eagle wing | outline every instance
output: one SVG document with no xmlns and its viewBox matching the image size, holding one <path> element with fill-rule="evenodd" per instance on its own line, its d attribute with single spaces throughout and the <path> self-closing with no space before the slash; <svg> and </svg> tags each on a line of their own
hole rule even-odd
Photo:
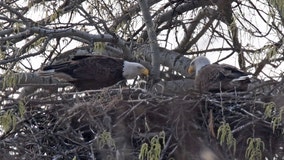
<svg viewBox="0 0 284 160">
<path fill-rule="evenodd" d="M 79 60 L 75 60 L 74 63 L 76 66 L 73 70 L 73 77 L 77 79 L 86 80 L 92 80 L 96 81 L 101 82 L 108 80 L 114 80 L 118 77 L 121 81 L 123 79 L 122 75 L 123 65 L 123 60 L 119 59 L 116 59 L 103 56 L 93 56 L 95 57 L 86 58 Z"/>
<path fill-rule="evenodd" d="M 243 76 L 247 76 L 248 74 L 241 70 L 233 66 L 226 64 L 219 64 L 221 65 L 217 65 L 223 70 L 223 73 L 225 77 L 232 80 L 233 79 L 235 79 Z"/>
<path fill-rule="evenodd" d="M 44 67 L 41 75 L 49 75 L 53 76 L 57 78 L 63 79 L 72 83 L 80 90 L 97 89 L 112 85 L 124 79 L 122 75 L 123 69 L 123 60 L 109 57 L 105 56 L 80 55 L 78 56 L 74 56 L 71 60 L 61 63 Z"/>
<path fill-rule="evenodd" d="M 207 91 L 214 92 L 220 92 L 220 88 L 223 91 L 236 90 L 234 89 L 241 90 L 246 90 L 247 86 L 247 84 L 242 82 L 238 83 L 232 83 L 231 84 L 232 80 L 239 78 L 243 76 L 247 76 L 247 74 L 233 66 L 225 64 L 220 65 L 216 64 L 212 64 L 204 67 L 200 70 L 195 80 L 195 88 L 201 92 Z"/>
</svg>

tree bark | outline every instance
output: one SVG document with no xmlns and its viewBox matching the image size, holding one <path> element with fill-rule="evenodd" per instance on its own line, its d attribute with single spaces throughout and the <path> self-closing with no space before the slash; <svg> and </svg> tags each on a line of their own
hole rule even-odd
<svg viewBox="0 0 284 160">
<path fill-rule="evenodd" d="M 155 31 L 155 27 L 153 23 L 152 18 L 150 14 L 149 9 L 145 0 L 139 0 L 139 5 L 141 9 L 144 20 L 145 23 L 147 27 L 147 31 L 149 39 L 150 46 L 151 52 L 152 65 L 153 67 L 151 73 L 152 71 L 152 74 L 154 81 L 159 79 L 160 75 L 160 68 L 159 51 L 159 46 L 157 42 L 157 39 Z"/>
</svg>

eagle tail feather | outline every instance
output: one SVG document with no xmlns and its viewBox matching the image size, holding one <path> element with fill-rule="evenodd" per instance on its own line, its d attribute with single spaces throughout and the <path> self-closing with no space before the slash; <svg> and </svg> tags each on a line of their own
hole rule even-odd
<svg viewBox="0 0 284 160">
<path fill-rule="evenodd" d="M 245 75 L 247 76 L 241 76 L 232 80 L 232 82 L 243 81 L 250 81 L 251 76 L 249 75 Z"/>
<path fill-rule="evenodd" d="M 43 76 L 51 76 L 55 74 L 55 69 L 51 69 L 47 70 L 42 70 L 37 72 L 38 75 Z"/>
<path fill-rule="evenodd" d="M 43 70 L 44 71 L 54 69 L 55 70 L 65 68 L 69 68 L 67 67 L 71 64 L 68 62 L 59 64 L 50 65 L 43 67 L 42 71 Z"/>
</svg>

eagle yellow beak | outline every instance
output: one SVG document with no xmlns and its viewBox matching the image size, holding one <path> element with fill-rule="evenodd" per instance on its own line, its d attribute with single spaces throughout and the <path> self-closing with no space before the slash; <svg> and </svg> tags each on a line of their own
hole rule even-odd
<svg viewBox="0 0 284 160">
<path fill-rule="evenodd" d="M 191 74 L 195 71 L 195 68 L 192 66 L 191 65 L 188 69 L 188 73 Z"/>
<path fill-rule="evenodd" d="M 143 68 L 141 71 L 142 75 L 149 76 L 149 70 L 147 68 Z"/>
</svg>

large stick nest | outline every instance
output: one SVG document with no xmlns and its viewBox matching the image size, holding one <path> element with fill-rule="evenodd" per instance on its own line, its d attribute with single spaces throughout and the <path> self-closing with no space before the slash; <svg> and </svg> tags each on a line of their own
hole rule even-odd
<svg viewBox="0 0 284 160">
<path fill-rule="evenodd" d="M 168 159 L 173 158 L 177 160 L 188 159 L 247 159 L 251 158 L 260 159 L 278 157 L 284 157 L 283 121 L 281 118 L 284 104 L 278 101 L 283 97 L 273 97 L 261 96 L 254 93 L 222 93 L 201 95 L 193 92 L 184 96 L 172 96 L 158 95 L 147 92 L 124 88 L 126 89 L 113 89 L 96 91 L 52 94 L 42 89 L 24 101 L 25 112 L 22 118 L 18 109 L 21 104 L 6 104 L 6 110 L 13 108 L 8 117 L 12 117 L 10 127 L 6 127 L 6 131 L 0 138 L 0 158 L 5 159 L 82 159 L 94 159 L 98 160 L 111 159 L 138 159 L 139 155 L 141 160 L 151 156 L 160 159 Z M 4 119 L 2 115 L 2 124 Z"/>
</svg>

